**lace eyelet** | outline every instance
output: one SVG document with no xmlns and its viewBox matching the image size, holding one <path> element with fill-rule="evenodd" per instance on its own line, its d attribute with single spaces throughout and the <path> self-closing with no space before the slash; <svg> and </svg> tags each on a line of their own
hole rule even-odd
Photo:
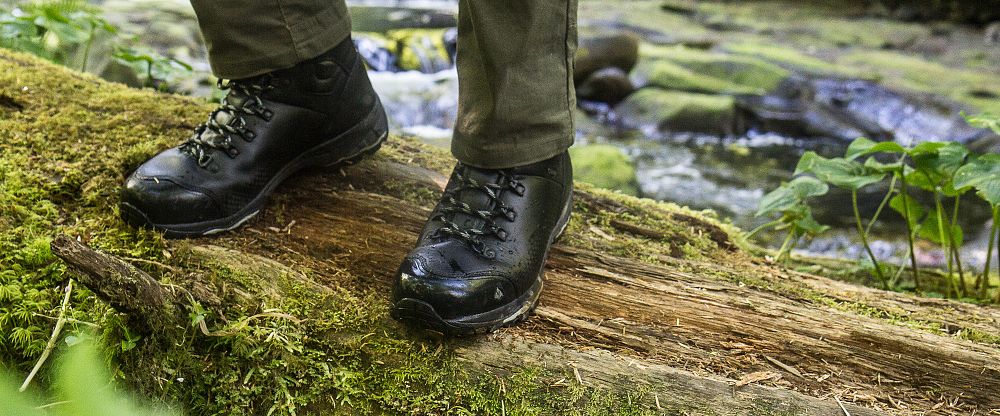
<svg viewBox="0 0 1000 416">
<path fill-rule="evenodd" d="M 500 240 L 506 242 L 507 240 L 508 234 L 505 230 L 501 228 L 497 228 L 495 232 L 495 233 Z"/>
<path fill-rule="evenodd" d="M 506 219 L 511 222 L 515 221 L 517 217 L 517 213 L 512 209 L 508 208 L 503 211 L 503 212 Z"/>
<path fill-rule="evenodd" d="M 512 190 L 519 196 L 524 196 L 526 189 L 524 185 L 522 183 L 512 180 L 509 185 Z"/>
<path fill-rule="evenodd" d="M 256 133 L 248 130 L 243 133 L 243 137 L 249 142 L 256 138 Z"/>
<path fill-rule="evenodd" d="M 240 152 L 239 151 L 239 150 L 233 147 L 229 147 L 231 148 L 227 149 L 227 154 L 231 157 L 229 158 L 234 158 L 238 156 Z"/>
</svg>

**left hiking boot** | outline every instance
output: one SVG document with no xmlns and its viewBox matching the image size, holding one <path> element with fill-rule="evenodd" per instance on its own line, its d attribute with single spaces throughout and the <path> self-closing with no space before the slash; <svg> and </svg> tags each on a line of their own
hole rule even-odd
<svg viewBox="0 0 1000 416">
<path fill-rule="evenodd" d="M 126 180 L 121 193 L 120 211 L 124 220 L 133 225 L 161 230 L 169 237 L 187 237 L 207 235 L 234 229 L 261 211 L 269 197 L 284 180 L 303 169 L 336 166 L 352 163 L 375 152 L 386 138 L 388 129 L 386 114 L 368 78 L 364 64 L 349 38 L 325 53 L 291 67 L 250 78 L 230 81 L 219 86 L 230 90 L 221 104 L 185 143 L 160 153 L 138 167 Z"/>
<path fill-rule="evenodd" d="M 425 226 L 415 248 L 405 258 L 397 274 L 392 295 L 391 315 L 397 320 L 450 335 L 466 335 L 489 332 L 526 319 L 537 304 L 543 283 L 543 267 L 551 245 L 563 231 L 570 216 L 572 204 L 572 169 L 568 152 L 544 161 L 508 169 L 480 169 L 459 163 L 454 170 L 442 197 Z"/>
</svg>

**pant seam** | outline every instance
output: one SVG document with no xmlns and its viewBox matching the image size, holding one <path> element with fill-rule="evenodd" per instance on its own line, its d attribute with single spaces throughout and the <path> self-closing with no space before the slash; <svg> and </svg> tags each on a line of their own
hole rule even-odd
<svg viewBox="0 0 1000 416">
<path fill-rule="evenodd" d="M 295 36 L 292 30 L 292 25 L 290 24 L 280 0 L 275 0 L 275 4 L 277 5 L 285 29 L 292 43 L 292 48 L 296 61 L 301 61 L 302 59 L 299 52 L 299 46 Z"/>
</svg>

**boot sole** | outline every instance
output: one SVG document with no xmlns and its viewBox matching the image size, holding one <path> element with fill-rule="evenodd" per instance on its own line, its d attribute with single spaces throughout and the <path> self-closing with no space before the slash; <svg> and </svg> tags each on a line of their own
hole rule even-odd
<svg viewBox="0 0 1000 416">
<path fill-rule="evenodd" d="M 345 132 L 304 152 L 280 169 L 251 202 L 234 214 L 223 218 L 201 222 L 180 224 L 158 224 L 153 222 L 138 208 L 126 202 L 120 202 L 120 208 L 123 219 L 130 224 L 141 227 L 149 227 L 163 232 L 167 238 L 182 238 L 212 235 L 236 229 L 258 214 L 274 191 L 284 180 L 303 169 L 321 167 L 336 167 L 354 164 L 377 152 L 388 137 L 388 123 L 382 103 L 378 100 L 364 120 Z M 343 151 L 343 142 L 354 138 L 362 135 L 362 140 L 356 141 L 353 151 L 341 156 L 336 156 Z"/>
<path fill-rule="evenodd" d="M 563 209 L 563 213 L 549 241 L 549 245 L 543 257 L 542 267 L 530 289 L 513 301 L 492 310 L 478 314 L 452 319 L 443 319 L 429 303 L 413 298 L 404 298 L 395 302 L 390 309 L 390 315 L 398 321 L 418 327 L 434 330 L 449 336 L 468 336 L 489 333 L 502 327 L 515 325 L 524 321 L 533 313 L 539 302 L 542 289 L 544 285 L 544 265 L 548 257 L 551 247 L 563 234 L 567 226 L 572 210 L 573 199 L 571 190 L 570 197 Z"/>
</svg>

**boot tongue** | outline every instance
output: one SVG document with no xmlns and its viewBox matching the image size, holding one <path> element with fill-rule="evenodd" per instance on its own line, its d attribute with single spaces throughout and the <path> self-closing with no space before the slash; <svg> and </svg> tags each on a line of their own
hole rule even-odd
<svg viewBox="0 0 1000 416">
<path fill-rule="evenodd" d="M 484 210 L 488 211 L 494 208 L 494 203 L 485 190 L 479 188 L 467 187 L 458 192 L 455 196 L 456 201 L 467 203 L 474 210 Z M 466 167 L 462 173 L 469 182 L 474 181 L 479 184 L 493 184 L 498 182 L 499 178 L 499 173 L 495 170 L 489 170 Z M 485 222 L 483 219 L 477 216 L 460 213 L 455 213 L 453 217 L 452 221 L 461 227 L 467 229 L 483 229 Z"/>
</svg>

